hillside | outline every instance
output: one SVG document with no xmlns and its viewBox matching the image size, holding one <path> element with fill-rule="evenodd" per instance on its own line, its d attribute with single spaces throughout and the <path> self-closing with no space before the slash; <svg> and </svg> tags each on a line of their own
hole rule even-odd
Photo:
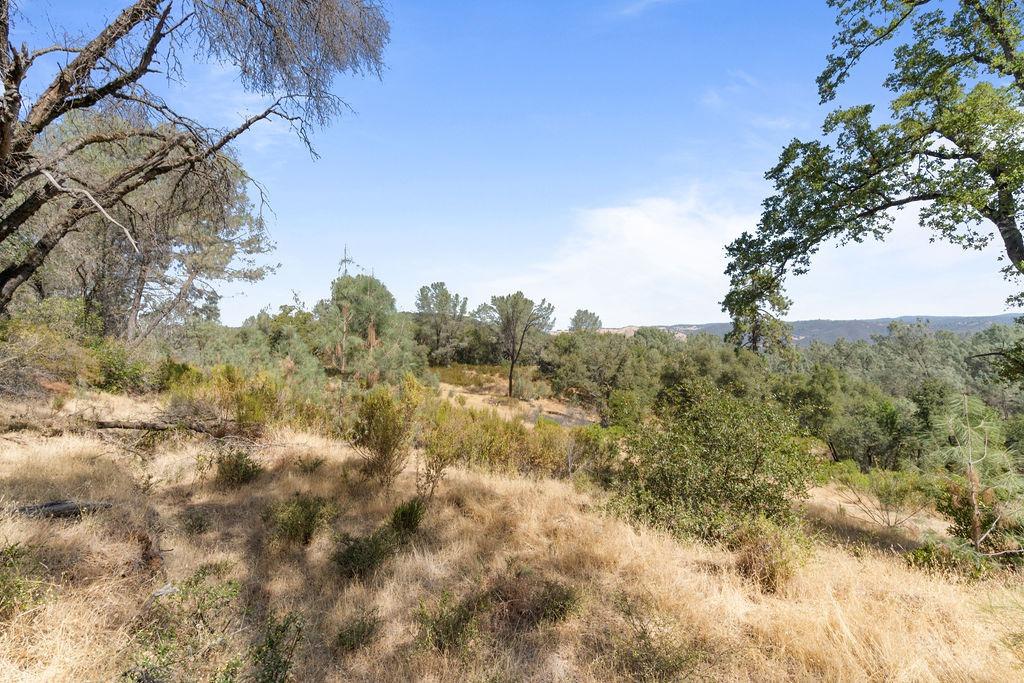
<svg viewBox="0 0 1024 683">
<path fill-rule="evenodd" d="M 851 341 L 870 340 L 872 336 L 885 334 L 889 325 L 894 321 L 910 324 L 922 321 L 931 331 L 948 331 L 960 334 L 970 334 L 982 331 L 994 325 L 1012 325 L 1019 316 L 1016 312 L 991 316 L 903 316 L 891 318 L 841 320 L 802 320 L 790 322 L 796 344 L 804 347 L 815 341 L 830 344 L 840 339 Z M 731 327 L 728 322 L 697 324 L 680 324 L 656 326 L 678 334 L 689 335 L 704 333 L 720 336 L 726 334 Z M 639 328 L 635 325 L 621 328 L 604 328 L 602 332 L 632 335 Z"/>
<path fill-rule="evenodd" d="M 210 471 L 215 443 L 176 435 L 146 445 L 126 436 L 10 429 L 0 442 L 0 466 L 6 510 L 0 518 L 4 562 L 32 607 L 16 609 L 0 633 L 0 680 L 163 680 L 237 680 L 241 672 L 288 672 L 301 681 L 510 680 L 565 681 L 620 680 L 1013 680 L 1019 672 L 1002 641 L 1014 627 L 1014 592 L 998 580 L 968 583 L 910 569 L 885 546 L 893 539 L 842 512 L 828 496 L 818 493 L 802 514 L 820 530 L 801 569 L 780 593 L 764 592 L 737 570 L 737 554 L 722 547 L 683 542 L 658 531 L 630 525 L 603 512 L 602 494 L 553 479 L 512 476 L 454 468 L 443 481 L 420 526 L 397 546 L 376 546 L 395 506 L 413 494 L 415 471 L 408 467 L 391 493 L 374 494 L 357 474 L 358 455 L 341 442 L 279 427 L 256 445 L 261 472 L 250 482 L 227 488 Z M 36 422 L 88 414 L 105 419 L 143 418 L 159 408 L 151 403 L 91 394 L 57 409 L 34 404 L 3 404 L 5 416 Z M 272 511 L 297 499 L 331 501 L 333 515 L 305 544 L 289 543 Z M 32 519 L 12 512 L 15 506 L 68 496 L 112 504 L 79 520 Z M 344 573 L 335 548 L 340 541 L 361 549 L 359 576 Z"/>
</svg>

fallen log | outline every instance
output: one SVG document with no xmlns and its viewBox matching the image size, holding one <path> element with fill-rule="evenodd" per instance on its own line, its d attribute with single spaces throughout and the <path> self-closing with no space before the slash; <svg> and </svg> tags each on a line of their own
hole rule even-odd
<svg viewBox="0 0 1024 683">
<path fill-rule="evenodd" d="M 61 518 L 79 517 L 86 513 L 110 508 L 113 504 L 102 501 L 85 501 L 57 500 L 45 503 L 23 506 L 16 508 L 17 512 L 26 516 L 34 517 Z"/>
<path fill-rule="evenodd" d="M 225 425 L 221 424 L 211 426 L 201 423 L 148 421 L 100 420 L 95 420 L 88 423 L 97 429 L 116 429 L 146 431 L 169 431 L 181 429 L 205 434 L 216 437 L 222 437 L 229 431 Z"/>
</svg>

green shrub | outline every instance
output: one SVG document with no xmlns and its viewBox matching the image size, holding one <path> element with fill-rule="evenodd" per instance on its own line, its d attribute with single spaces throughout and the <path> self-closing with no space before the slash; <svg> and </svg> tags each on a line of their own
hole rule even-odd
<svg viewBox="0 0 1024 683">
<path fill-rule="evenodd" d="M 202 381 L 202 373 L 188 363 L 175 361 L 172 357 L 166 356 L 157 367 L 153 377 L 153 387 L 159 391 L 166 391 L 176 386 L 182 386 L 188 384 L 197 384 Z"/>
<path fill-rule="evenodd" d="M 366 394 L 360 402 L 352 441 L 362 453 L 364 470 L 367 475 L 377 480 L 383 488 L 389 488 L 404 467 L 409 457 L 413 425 L 410 412 L 386 387 L 379 387 Z"/>
<path fill-rule="evenodd" d="M 858 509 L 870 520 L 889 529 L 899 528 L 930 503 L 927 483 L 918 472 L 876 469 L 865 473 L 851 460 L 831 465 L 830 477 L 839 487 L 844 498 Z"/>
<path fill-rule="evenodd" d="M 929 572 L 957 575 L 972 579 L 981 579 L 992 573 L 996 566 L 992 560 L 973 550 L 968 544 L 952 543 L 930 540 L 922 546 L 906 554 L 905 558 L 909 566 Z"/>
<path fill-rule="evenodd" d="M 343 655 L 352 653 L 374 642 L 379 636 L 382 622 L 376 610 L 361 610 L 340 629 L 334 641 L 335 649 Z"/>
<path fill-rule="evenodd" d="M 296 461 L 295 466 L 301 473 L 309 475 L 315 473 L 325 464 L 326 460 L 325 458 L 318 456 L 300 456 Z"/>
<path fill-rule="evenodd" d="M 121 679 L 127 681 L 203 680 L 219 675 L 225 680 L 224 676 L 241 668 L 241 660 L 231 650 L 230 636 L 238 630 L 238 616 L 233 607 L 241 588 L 237 581 L 224 579 L 228 567 L 224 563 L 203 566 L 188 578 L 174 586 L 174 590 L 159 595 L 146 613 L 146 619 L 131 639 L 135 650 L 130 656 L 132 664 Z"/>
<path fill-rule="evenodd" d="M 602 412 L 602 422 L 608 426 L 629 429 L 636 429 L 641 425 L 649 413 L 651 401 L 640 392 L 633 390 L 615 389 L 610 392 L 605 409 Z"/>
<path fill-rule="evenodd" d="M 301 637 L 302 625 L 300 618 L 295 613 L 289 613 L 279 619 L 271 616 L 266 622 L 261 639 L 253 647 L 250 654 L 252 669 L 250 679 L 256 683 L 286 683 L 289 679 L 295 650 Z"/>
<path fill-rule="evenodd" d="M 600 484 L 606 486 L 612 482 L 620 468 L 621 463 L 620 452 L 620 444 L 626 433 L 619 427 L 603 428 L 599 424 L 573 428 L 572 433 L 572 443 L 568 469 L 570 474 L 579 471 L 584 473 Z"/>
<path fill-rule="evenodd" d="M 327 526 L 337 512 L 334 505 L 323 498 L 297 494 L 288 500 L 276 503 L 269 508 L 265 514 L 265 518 L 270 528 L 271 535 L 277 540 L 287 544 L 298 544 L 304 546 L 309 544 L 317 530 Z"/>
<path fill-rule="evenodd" d="M 763 516 L 777 522 L 790 518 L 792 499 L 805 495 L 815 466 L 814 458 L 794 437 L 797 431 L 795 422 L 770 402 L 741 400 L 715 387 L 697 385 L 686 388 L 683 400 L 669 407 L 659 423 L 631 433 L 627 450 L 630 455 L 613 485 L 615 496 L 613 506 L 636 520 L 708 539 L 726 538 L 741 522 Z"/>
<path fill-rule="evenodd" d="M 331 558 L 343 577 L 366 580 L 383 564 L 395 555 L 400 545 L 400 537 L 391 527 L 382 527 L 365 537 L 345 537 Z"/>
<path fill-rule="evenodd" d="M 115 393 L 137 393 L 145 389 L 145 364 L 140 361 L 133 359 L 128 349 L 119 343 L 108 339 L 102 341 L 92 348 L 98 363 L 98 378 L 95 383 L 98 388 Z"/>
<path fill-rule="evenodd" d="M 219 452 L 215 457 L 214 463 L 216 471 L 215 480 L 218 485 L 225 488 L 237 487 L 255 480 L 263 471 L 262 465 L 255 460 L 250 453 L 244 450 L 235 449 Z"/>
<path fill-rule="evenodd" d="M 763 518 L 759 518 L 742 526 L 730 541 L 730 545 L 736 552 L 736 566 L 741 575 L 753 581 L 763 592 L 772 593 L 780 591 L 791 579 L 802 562 L 807 550 L 807 543 L 799 530 L 791 526 L 782 526 Z"/>
<path fill-rule="evenodd" d="M 419 642 L 425 646 L 444 653 L 457 654 L 465 653 L 478 633 L 478 611 L 481 605 L 480 599 L 474 594 L 461 601 L 456 602 L 451 594 L 446 591 L 432 608 L 428 608 L 422 601 L 415 615 L 419 628 Z"/>
</svg>

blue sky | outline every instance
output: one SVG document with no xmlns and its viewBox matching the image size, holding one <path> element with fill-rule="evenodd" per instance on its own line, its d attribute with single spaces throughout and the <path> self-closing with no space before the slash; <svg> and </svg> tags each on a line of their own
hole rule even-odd
<svg viewBox="0 0 1024 683">
<path fill-rule="evenodd" d="M 599 312 L 606 325 L 705 322 L 724 319 L 718 305 L 725 289 L 723 245 L 756 223 L 760 202 L 769 189 L 762 176 L 789 138 L 815 136 L 823 116 L 813 83 L 831 43 L 834 17 L 823 0 L 752 2 L 748 0 L 589 0 L 479 2 L 395 0 L 386 4 L 393 31 L 382 79 L 340 78 L 335 89 L 354 110 L 315 135 L 316 162 L 284 127 L 267 125 L 236 146 L 244 164 L 267 188 L 273 213 L 268 216 L 280 269 L 257 285 L 227 285 L 222 310 L 224 322 L 235 324 L 262 308 L 291 302 L 294 292 L 309 305 L 326 295 L 346 244 L 357 261 L 388 284 L 402 308 L 410 308 L 419 285 L 442 279 L 476 305 L 492 294 L 518 289 L 553 302 L 561 325 L 581 306 Z M 823 250 L 809 275 L 791 281 L 792 318 L 1001 313 L 1009 288 L 998 275 L 997 247 L 977 254 L 930 242 L 908 212 L 887 242 Z M 258 104 L 220 64 L 188 64 L 188 88 L 175 88 L 171 100 L 203 120 L 227 126 Z M 96 29 L 121 3 L 27 0 L 25 31 L 46 32 L 50 24 Z M 842 103 L 879 100 L 888 58 L 880 54 L 866 63 L 843 94 Z"/>
</svg>

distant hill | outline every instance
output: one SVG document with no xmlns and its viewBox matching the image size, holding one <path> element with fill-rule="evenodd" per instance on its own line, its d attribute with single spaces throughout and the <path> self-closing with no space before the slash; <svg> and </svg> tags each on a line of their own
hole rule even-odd
<svg viewBox="0 0 1024 683">
<path fill-rule="evenodd" d="M 931 329 L 937 331 L 949 331 L 960 334 L 975 333 L 997 324 L 1012 325 L 1021 313 L 1007 313 L 1002 315 L 969 317 L 951 316 L 903 316 L 896 318 L 885 318 L 858 320 L 804 320 L 791 322 L 797 345 L 806 345 L 814 341 L 830 343 L 842 338 L 852 341 L 869 340 L 874 335 L 885 334 L 890 323 L 896 321 L 907 323 L 924 322 Z M 730 328 L 729 322 L 698 324 L 680 324 L 659 326 L 680 336 L 697 334 L 703 332 L 715 335 L 724 335 Z M 631 326 L 622 328 L 606 328 L 603 332 L 631 335 L 638 327 Z"/>
</svg>

